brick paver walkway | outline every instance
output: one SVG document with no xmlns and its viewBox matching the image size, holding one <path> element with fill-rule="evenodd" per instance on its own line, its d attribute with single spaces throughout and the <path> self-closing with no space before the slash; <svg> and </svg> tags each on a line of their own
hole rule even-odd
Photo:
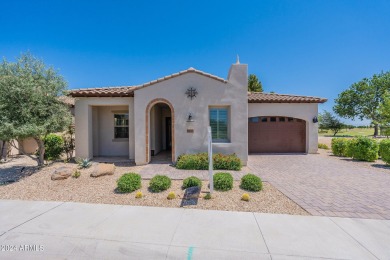
<svg viewBox="0 0 390 260">
<path fill-rule="evenodd" d="M 378 219 L 390 219 L 390 168 L 380 168 L 369 165 L 365 163 L 356 162 L 326 155 L 310 154 L 308 155 L 250 155 L 248 166 L 252 171 L 262 177 L 263 181 L 268 181 L 282 192 L 293 200 L 310 213 L 314 215 L 367 218 Z"/>
</svg>

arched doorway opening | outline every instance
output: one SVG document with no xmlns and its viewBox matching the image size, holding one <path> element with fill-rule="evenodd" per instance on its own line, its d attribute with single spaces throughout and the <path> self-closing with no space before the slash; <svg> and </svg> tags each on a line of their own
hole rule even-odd
<svg viewBox="0 0 390 260">
<path fill-rule="evenodd" d="M 146 109 L 146 162 L 174 162 L 175 158 L 174 127 L 174 110 L 172 104 L 168 101 L 164 99 L 156 99 L 149 103 Z"/>
</svg>

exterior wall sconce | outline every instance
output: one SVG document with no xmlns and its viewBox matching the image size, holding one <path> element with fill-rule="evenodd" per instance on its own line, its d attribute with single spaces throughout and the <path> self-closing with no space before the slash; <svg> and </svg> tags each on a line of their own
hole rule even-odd
<svg viewBox="0 0 390 260">
<path fill-rule="evenodd" d="M 194 121 L 192 113 L 189 113 L 187 119 L 187 133 L 194 133 L 194 128 L 193 123 Z"/>
<path fill-rule="evenodd" d="M 318 121 L 318 120 L 317 116 L 315 116 L 312 121 L 314 122 L 312 123 L 317 123 Z"/>
<path fill-rule="evenodd" d="M 194 122 L 193 117 L 191 113 L 188 114 L 187 122 Z"/>
</svg>

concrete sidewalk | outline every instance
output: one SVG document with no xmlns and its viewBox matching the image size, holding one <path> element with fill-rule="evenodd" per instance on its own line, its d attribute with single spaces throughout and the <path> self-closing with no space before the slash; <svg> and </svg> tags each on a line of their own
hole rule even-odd
<svg viewBox="0 0 390 260">
<path fill-rule="evenodd" d="M 144 207 L 96 204 L 0 200 L 0 259 L 51 259 L 55 258 L 86 259 L 269 259 L 390 259 L 390 220 L 355 219 L 311 216 L 300 216 L 265 214 L 242 212 L 211 211 L 188 209 Z"/>
</svg>

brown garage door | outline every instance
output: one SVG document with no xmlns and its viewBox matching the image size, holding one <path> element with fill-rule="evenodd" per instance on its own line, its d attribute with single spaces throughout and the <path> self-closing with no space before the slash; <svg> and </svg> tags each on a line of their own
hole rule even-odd
<svg viewBox="0 0 390 260">
<path fill-rule="evenodd" d="M 306 122 L 300 119 L 285 117 L 278 117 L 253 117 L 248 120 L 248 132 L 249 141 L 248 139 L 249 153 L 301 153 L 306 151 Z"/>
</svg>

